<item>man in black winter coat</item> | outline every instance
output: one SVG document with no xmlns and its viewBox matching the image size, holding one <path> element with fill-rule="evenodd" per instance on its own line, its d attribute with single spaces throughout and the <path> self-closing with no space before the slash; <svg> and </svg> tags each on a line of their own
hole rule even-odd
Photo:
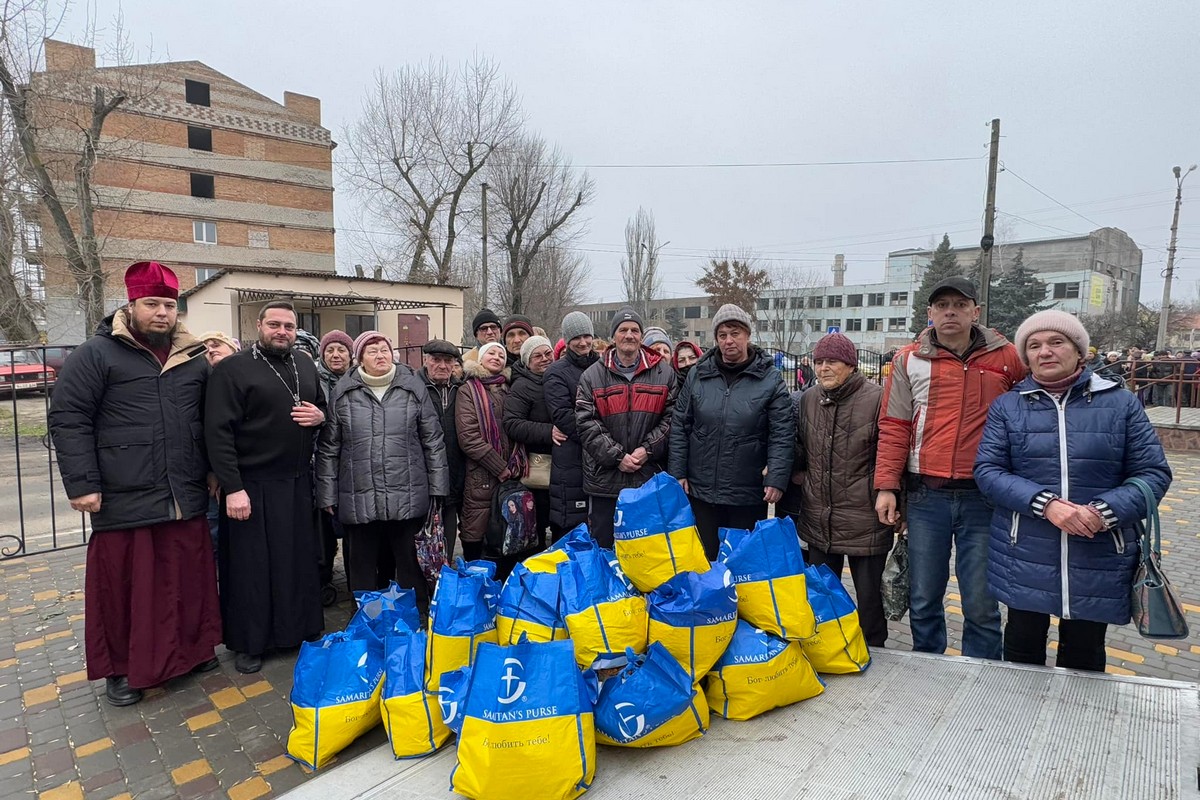
<svg viewBox="0 0 1200 800">
<path fill-rule="evenodd" d="M 145 689 L 194 670 L 204 671 L 218 667 L 213 648 L 222 640 L 211 540 L 206 515 L 210 488 L 203 430 L 204 393 L 209 372 L 204 344 L 177 323 L 178 280 L 172 271 L 157 262 L 138 262 L 125 273 L 129 304 L 104 320 L 91 338 L 65 359 L 49 411 L 49 425 L 64 486 L 73 510 L 90 513 L 93 532 L 88 544 L 85 583 L 85 643 L 88 680 L 106 679 L 106 697 L 116 707 L 138 703 Z"/>
<path fill-rule="evenodd" d="M 442 427 L 449 469 L 450 489 L 443 506 L 443 521 L 445 532 L 447 562 L 453 562 L 465 476 L 465 465 L 464 458 L 458 439 L 455 421 L 455 402 L 462 383 L 454 378 L 455 367 L 462 365 L 460 350 L 447 340 L 433 339 L 422 347 L 423 365 L 418 374 L 424 382 L 440 418 Z"/>
<path fill-rule="evenodd" d="M 594 329 L 590 318 L 582 312 L 572 311 L 564 317 L 561 328 L 566 347 L 561 357 L 546 370 L 543 383 L 545 402 L 554 426 L 567 437 L 552 452 L 550 496 L 550 523 L 558 537 L 587 521 L 588 501 L 583 485 L 582 450 L 575 417 L 575 402 L 580 376 L 600 358 L 593 350 Z"/>
<path fill-rule="evenodd" d="M 712 317 L 716 344 L 692 369 L 676 403 L 670 433 L 669 470 L 689 494 L 700 536 L 710 561 L 718 554 L 718 528 L 723 527 L 750 529 L 767 515 L 768 504 L 779 502 L 790 482 L 795 424 L 792 403 L 782 377 L 769 355 L 750 343 L 752 321 L 748 313 L 733 304 L 726 304 Z"/>
</svg>

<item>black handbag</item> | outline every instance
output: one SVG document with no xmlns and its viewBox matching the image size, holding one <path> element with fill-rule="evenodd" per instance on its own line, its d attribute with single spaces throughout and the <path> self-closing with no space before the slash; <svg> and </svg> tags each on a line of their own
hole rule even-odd
<svg viewBox="0 0 1200 800">
<path fill-rule="evenodd" d="M 1133 619 L 1141 636 L 1150 639 L 1183 639 L 1188 637 L 1189 629 L 1180 601 L 1161 566 L 1161 526 L 1156 499 L 1151 488 L 1144 480 L 1134 477 L 1125 482 L 1141 490 L 1148 510 L 1146 518 L 1135 523 L 1140 538 L 1140 562 L 1135 572 L 1131 590 L 1131 608 Z"/>
</svg>

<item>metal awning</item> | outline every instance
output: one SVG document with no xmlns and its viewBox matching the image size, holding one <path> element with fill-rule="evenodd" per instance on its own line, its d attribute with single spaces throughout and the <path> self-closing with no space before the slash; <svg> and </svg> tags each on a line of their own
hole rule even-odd
<svg viewBox="0 0 1200 800">
<path fill-rule="evenodd" d="M 371 306 L 377 324 L 380 311 L 399 311 L 421 309 L 441 309 L 442 338 L 447 338 L 447 309 L 457 307 L 451 302 L 410 300 L 353 294 L 318 293 L 278 289 L 241 288 L 230 287 L 237 296 L 236 304 L 237 336 L 244 339 L 241 324 L 241 310 L 243 306 L 281 300 L 286 300 L 295 304 L 299 301 L 308 311 L 359 306 Z"/>
</svg>

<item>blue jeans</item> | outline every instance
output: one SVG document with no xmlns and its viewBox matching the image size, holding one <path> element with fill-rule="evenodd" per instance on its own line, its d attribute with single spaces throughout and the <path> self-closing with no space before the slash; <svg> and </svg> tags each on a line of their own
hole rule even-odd
<svg viewBox="0 0 1200 800">
<path fill-rule="evenodd" d="M 962 649 L 965 656 L 999 660 L 1002 656 L 1001 618 L 998 605 L 987 586 L 987 569 L 989 527 L 993 511 L 977 489 L 934 489 L 910 483 L 907 499 L 907 511 L 910 569 L 910 622 L 914 651 L 944 653 L 947 645 L 944 600 L 949 578 L 949 566 L 952 548 L 956 556 L 955 567 L 964 618 Z"/>
</svg>

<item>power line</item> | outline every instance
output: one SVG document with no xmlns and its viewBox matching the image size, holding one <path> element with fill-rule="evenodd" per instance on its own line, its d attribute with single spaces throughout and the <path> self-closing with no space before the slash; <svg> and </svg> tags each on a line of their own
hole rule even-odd
<svg viewBox="0 0 1200 800">
<path fill-rule="evenodd" d="M 1098 228 L 1106 227 L 1105 226 L 1076 211 L 1072 208 L 1061 202 L 1019 175 L 1005 164 L 1003 169 L 1006 173 L 1011 175 L 1058 206 L 1088 222 Z"/>
</svg>

